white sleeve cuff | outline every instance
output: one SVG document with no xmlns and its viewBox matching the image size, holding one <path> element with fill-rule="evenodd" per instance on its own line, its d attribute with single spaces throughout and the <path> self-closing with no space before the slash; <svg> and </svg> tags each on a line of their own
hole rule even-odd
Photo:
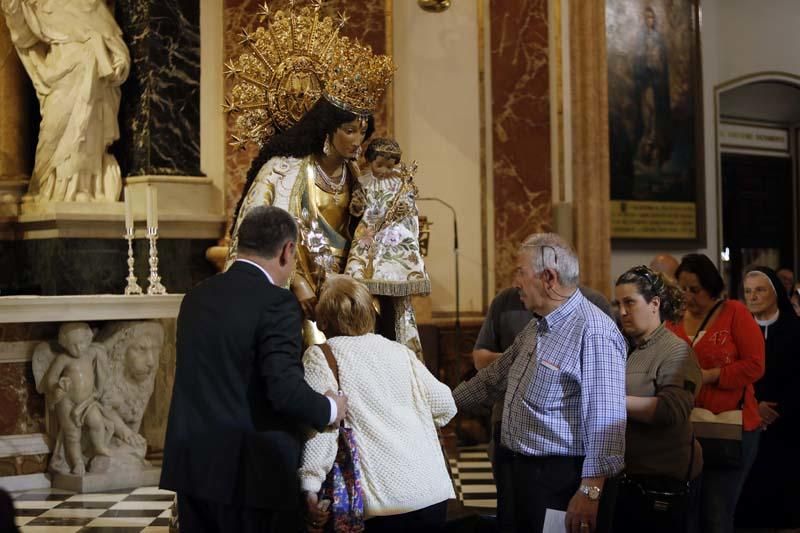
<svg viewBox="0 0 800 533">
<path fill-rule="evenodd" d="M 304 492 L 308 492 L 316 494 L 320 491 L 322 483 L 318 480 L 310 477 L 308 478 L 301 478 L 301 490 Z"/>
<path fill-rule="evenodd" d="M 331 413 L 330 418 L 328 424 L 331 425 L 334 423 L 338 415 L 338 411 L 336 402 L 329 395 L 325 397 L 329 400 L 331 409 Z"/>
</svg>

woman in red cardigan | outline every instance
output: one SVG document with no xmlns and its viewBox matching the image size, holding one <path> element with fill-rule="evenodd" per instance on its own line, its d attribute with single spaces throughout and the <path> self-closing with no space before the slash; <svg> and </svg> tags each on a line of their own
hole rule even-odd
<svg viewBox="0 0 800 533">
<path fill-rule="evenodd" d="M 752 384 L 764 374 L 765 345 L 759 327 L 745 306 L 739 301 L 721 299 L 724 283 L 717 269 L 707 256 L 700 254 L 689 254 L 684 256 L 676 273 L 677 280 L 684 292 L 686 311 L 682 320 L 670 328 L 693 346 L 702 370 L 703 384 L 695 404 L 716 413 L 737 409 L 744 397 L 742 448 L 742 464 L 737 468 L 722 469 L 706 466 L 703 474 L 700 515 L 701 531 L 708 533 L 734 533 L 734 511 L 743 485 L 757 452 L 761 422 Z"/>
</svg>

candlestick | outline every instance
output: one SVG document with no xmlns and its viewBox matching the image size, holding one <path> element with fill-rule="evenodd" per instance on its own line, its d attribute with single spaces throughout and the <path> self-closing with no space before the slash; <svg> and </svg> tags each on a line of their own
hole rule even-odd
<svg viewBox="0 0 800 533">
<path fill-rule="evenodd" d="M 132 229 L 134 226 L 132 208 L 132 200 L 130 196 L 130 192 L 128 186 L 125 186 L 124 191 L 124 205 L 125 225 L 126 229 Z"/>
<path fill-rule="evenodd" d="M 147 232 L 147 236 L 149 240 L 149 257 L 150 275 L 148 279 L 149 283 L 146 294 L 155 295 L 167 294 L 165 287 L 161 284 L 158 269 L 157 243 L 158 235 L 157 227 L 148 227 Z"/>
<path fill-rule="evenodd" d="M 132 247 L 132 242 L 134 238 L 134 229 L 131 221 L 129 228 L 128 226 L 123 237 L 127 240 L 128 248 L 128 256 L 127 260 L 128 270 L 127 285 L 124 291 L 124 295 L 139 295 L 143 293 L 142 289 L 137 282 L 137 278 L 134 273 L 134 266 L 135 262 Z M 126 194 L 126 201 L 127 199 L 127 192 Z"/>
</svg>

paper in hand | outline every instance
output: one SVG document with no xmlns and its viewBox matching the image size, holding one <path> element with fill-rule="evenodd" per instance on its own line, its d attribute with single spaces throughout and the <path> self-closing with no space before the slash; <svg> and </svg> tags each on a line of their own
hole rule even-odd
<svg viewBox="0 0 800 533">
<path fill-rule="evenodd" d="M 547 508 L 546 512 L 543 530 L 542 533 L 566 533 L 566 528 L 565 524 L 566 512 L 564 511 L 556 510 Z"/>
</svg>

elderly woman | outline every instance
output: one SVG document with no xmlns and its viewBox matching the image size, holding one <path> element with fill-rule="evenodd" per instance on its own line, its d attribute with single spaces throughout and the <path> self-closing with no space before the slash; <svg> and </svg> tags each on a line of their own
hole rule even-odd
<svg viewBox="0 0 800 533">
<path fill-rule="evenodd" d="M 704 533 L 732 533 L 734 529 L 734 514 L 741 490 L 757 452 L 761 422 L 753 385 L 764 373 L 764 340 L 757 324 L 745 306 L 740 302 L 722 298 L 724 282 L 713 262 L 703 254 L 689 254 L 684 256 L 676 272 L 678 283 L 684 293 L 686 312 L 681 320 L 671 329 L 693 347 L 701 367 L 703 386 L 695 404 L 716 414 L 742 408 L 743 429 L 741 442 L 742 460 L 738 467 L 714 466 L 712 454 L 706 452 L 701 493 L 700 528 Z"/>
<path fill-rule="evenodd" d="M 372 333 L 376 321 L 372 298 L 365 286 L 349 277 L 337 276 L 328 280 L 323 287 L 316 310 L 317 323 L 326 336 L 338 369 L 338 384 L 321 348 L 313 345 L 305 352 L 303 360 L 307 382 L 316 390 L 340 389 L 348 396 L 349 402 L 345 425 L 352 428 L 360 460 L 367 532 L 384 531 L 432 531 L 441 526 L 446 518 L 446 502 L 454 493 L 435 429 L 444 425 L 457 413 L 450 389 L 436 379 L 406 346 Z M 337 431 L 333 429 L 315 435 L 306 443 L 299 475 L 312 516 L 317 505 L 316 496 L 333 464 L 337 451 Z"/>
<path fill-rule="evenodd" d="M 800 475 L 800 467 L 794 458 L 800 436 L 800 400 L 796 390 L 796 380 L 800 372 L 800 319 L 796 316 L 779 275 L 768 267 L 754 267 L 746 273 L 743 284 L 746 304 L 761 329 L 766 344 L 766 367 L 764 377 L 754 384 L 763 430 L 757 456 L 744 488 L 736 515 L 736 527 L 789 529 L 800 527 L 800 509 L 796 501 L 796 481 Z"/>
<path fill-rule="evenodd" d="M 617 279 L 615 290 L 621 325 L 632 346 L 626 364 L 626 406 L 628 421 L 626 429 L 625 474 L 621 482 L 614 521 L 615 530 L 623 533 L 644 531 L 678 533 L 692 530 L 697 500 L 696 481 L 702 469 L 702 455 L 699 444 L 694 438 L 690 415 L 702 379 L 700 369 L 691 348 L 664 326 L 664 320 L 678 320 L 682 306 L 682 292 L 671 279 L 643 265 L 629 269 Z M 651 496 L 656 494 L 661 504 L 656 507 Z"/>
</svg>

